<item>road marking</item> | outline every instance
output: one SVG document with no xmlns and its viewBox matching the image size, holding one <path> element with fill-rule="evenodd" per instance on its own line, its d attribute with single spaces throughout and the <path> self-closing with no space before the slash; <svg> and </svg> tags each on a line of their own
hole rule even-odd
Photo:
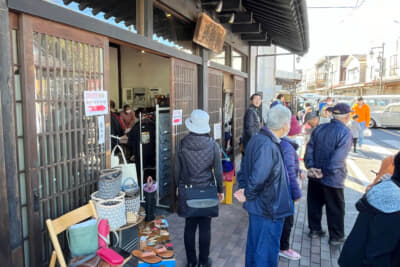
<svg viewBox="0 0 400 267">
<path fill-rule="evenodd" d="M 364 174 L 362 171 L 352 159 L 348 158 L 346 160 L 347 165 L 350 166 L 351 169 L 355 175 L 354 174 L 354 178 L 358 179 L 360 181 L 365 185 L 363 186 L 367 186 L 371 183 L 370 181 Z"/>
<path fill-rule="evenodd" d="M 371 140 L 369 139 L 365 139 L 364 142 L 365 145 L 363 145 L 373 152 L 374 152 L 378 154 L 392 155 L 395 153 L 382 146 L 380 146 Z"/>
<path fill-rule="evenodd" d="M 392 135 L 399 136 L 400 138 L 400 133 L 399 133 L 396 131 L 390 131 L 386 129 L 379 129 L 379 130 L 387 133 Z"/>
</svg>

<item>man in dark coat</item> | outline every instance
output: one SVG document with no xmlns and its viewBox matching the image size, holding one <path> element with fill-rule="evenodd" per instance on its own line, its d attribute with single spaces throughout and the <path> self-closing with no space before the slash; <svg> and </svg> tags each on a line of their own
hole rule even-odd
<svg viewBox="0 0 400 267">
<path fill-rule="evenodd" d="M 392 176 L 388 174 L 378 183 L 373 186 L 357 203 L 356 207 L 359 212 L 357 219 L 351 232 L 345 243 L 340 256 L 338 262 L 341 267 L 379 267 L 383 266 L 388 267 L 396 267 L 400 266 L 400 173 L 400 152 L 395 156 L 395 170 Z"/>
<path fill-rule="evenodd" d="M 247 211 L 249 215 L 249 226 L 247 239 L 246 256 L 246 267 L 274 267 L 278 265 L 279 244 L 285 217 L 289 216 L 293 214 L 293 205 L 289 190 L 287 173 L 280 148 L 281 137 L 285 136 L 289 132 L 291 115 L 290 111 L 282 105 L 277 105 L 268 111 L 268 119 L 266 125 L 249 141 L 237 178 L 239 186 L 239 190 L 235 192 L 235 196 L 239 201 L 244 202 L 244 207 Z"/>
<path fill-rule="evenodd" d="M 243 149 L 245 149 L 251 137 L 255 135 L 259 132 L 261 125 L 261 116 L 259 112 L 259 108 L 262 102 L 261 95 L 260 95 L 256 93 L 252 95 L 250 99 L 251 103 L 249 107 L 246 111 L 244 118 L 244 122 L 243 133 L 242 139 Z"/>
<path fill-rule="evenodd" d="M 331 108 L 334 118 L 330 123 L 319 125 L 313 132 L 306 149 L 306 154 L 304 160 L 306 167 L 309 171 L 309 178 L 307 199 L 308 211 L 308 219 L 310 231 L 310 237 L 315 238 L 325 235 L 321 225 L 322 211 L 323 206 L 326 205 L 327 220 L 330 240 L 328 241 L 332 245 L 338 245 L 344 242 L 344 217 L 345 213 L 344 190 L 344 183 L 347 173 L 345 161 L 352 144 L 352 136 L 350 131 L 346 125 L 350 119 L 351 108 L 346 103 L 340 103 Z"/>
</svg>

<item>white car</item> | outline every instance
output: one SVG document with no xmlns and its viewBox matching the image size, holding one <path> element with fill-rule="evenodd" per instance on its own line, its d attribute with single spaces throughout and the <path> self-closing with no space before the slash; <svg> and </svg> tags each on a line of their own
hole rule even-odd
<svg viewBox="0 0 400 267">
<path fill-rule="evenodd" d="M 371 112 L 371 118 L 369 126 L 370 128 L 377 127 L 400 127 L 400 103 L 395 103 L 397 104 L 391 104 L 387 105 L 383 111 L 379 111 Z"/>
</svg>

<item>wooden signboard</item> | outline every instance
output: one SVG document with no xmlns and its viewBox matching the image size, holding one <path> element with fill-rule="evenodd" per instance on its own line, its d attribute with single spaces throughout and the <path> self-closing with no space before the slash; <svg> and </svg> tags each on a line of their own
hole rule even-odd
<svg viewBox="0 0 400 267">
<path fill-rule="evenodd" d="M 223 49 L 225 39 L 226 31 L 224 27 L 220 24 L 216 23 L 213 19 L 203 12 L 199 17 L 197 21 L 195 32 L 193 40 L 196 43 L 202 46 L 211 50 L 216 53 L 221 53 Z"/>
</svg>

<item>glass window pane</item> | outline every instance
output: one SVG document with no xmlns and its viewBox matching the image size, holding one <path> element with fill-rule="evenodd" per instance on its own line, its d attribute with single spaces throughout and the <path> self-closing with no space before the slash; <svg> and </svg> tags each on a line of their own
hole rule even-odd
<svg viewBox="0 0 400 267">
<path fill-rule="evenodd" d="M 23 138 L 18 138 L 18 155 L 19 171 L 21 171 L 25 170 L 25 166 L 24 151 L 24 142 Z"/>
<path fill-rule="evenodd" d="M 17 136 L 21 137 L 22 135 L 23 137 L 23 124 L 22 107 L 22 103 L 16 103 L 16 118 L 17 132 Z"/>
<path fill-rule="evenodd" d="M 26 180 L 24 172 L 19 175 L 20 183 L 20 197 L 21 205 L 25 205 L 27 204 L 26 187 Z"/>
<path fill-rule="evenodd" d="M 12 36 L 13 52 L 13 64 L 19 64 L 18 53 L 18 45 L 17 32 L 16 30 L 12 30 Z"/>
<path fill-rule="evenodd" d="M 29 259 L 29 242 L 30 241 L 26 240 L 24 242 L 24 263 L 26 267 L 29 267 L 30 266 L 29 261 L 30 257 Z"/>
<path fill-rule="evenodd" d="M 23 232 L 23 237 L 26 238 L 28 237 L 28 220 L 27 207 L 25 206 L 26 207 L 22 207 L 22 216 Z"/>
<path fill-rule="evenodd" d="M 22 100 L 21 91 L 21 87 L 20 74 L 19 67 L 14 67 L 14 81 L 15 99 L 16 101 L 20 101 Z"/>
<path fill-rule="evenodd" d="M 35 32 L 33 34 L 33 47 L 34 59 L 34 63 L 35 65 L 39 65 L 40 63 L 40 52 L 42 47 L 41 46 L 41 37 L 39 33 Z"/>
</svg>

